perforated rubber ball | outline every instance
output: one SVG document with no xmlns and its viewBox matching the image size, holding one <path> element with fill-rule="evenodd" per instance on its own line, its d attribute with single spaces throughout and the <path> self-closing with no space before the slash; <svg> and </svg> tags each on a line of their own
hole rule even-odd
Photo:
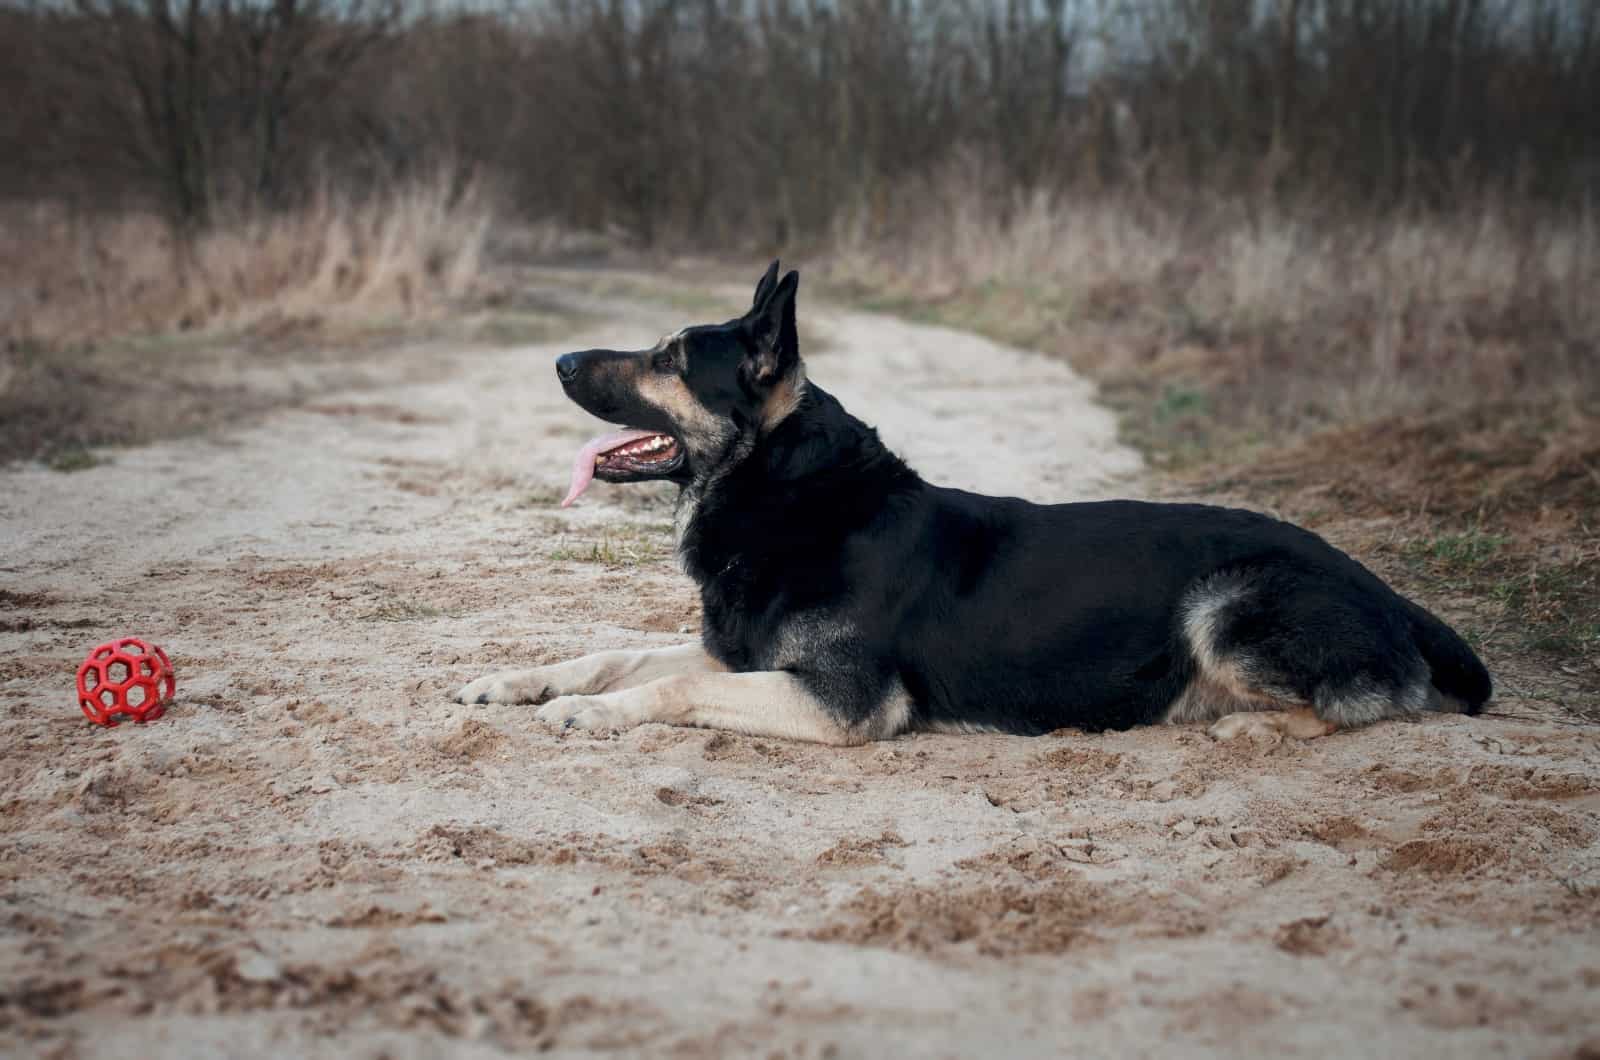
<svg viewBox="0 0 1600 1060">
<path fill-rule="evenodd" d="M 159 718 L 174 697 L 175 677 L 169 658 L 160 647 L 129 637 L 105 643 L 91 650 L 77 672 L 76 685 L 80 708 L 90 720 L 102 726 L 115 726 L 123 716 L 141 724 Z"/>
</svg>

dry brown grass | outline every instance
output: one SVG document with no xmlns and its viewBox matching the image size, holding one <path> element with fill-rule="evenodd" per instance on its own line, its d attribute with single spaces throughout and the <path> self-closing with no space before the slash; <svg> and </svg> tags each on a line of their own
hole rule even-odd
<svg viewBox="0 0 1600 1060">
<path fill-rule="evenodd" d="M 457 189 L 441 175 L 359 199 L 325 188 L 295 211 L 228 217 L 192 239 L 179 239 L 160 218 L 147 214 L 83 215 L 50 201 L 6 205 L 0 229 L 0 340 L 11 348 L 72 346 L 125 335 L 271 327 L 302 319 L 410 317 L 427 313 L 461 296 L 477 275 L 494 210 L 488 196 L 478 188 Z"/>
<path fill-rule="evenodd" d="M 536 340 L 570 327 L 569 314 L 486 281 L 485 246 L 496 212 L 494 199 L 479 187 L 454 183 L 442 174 L 362 197 L 326 188 L 296 211 L 233 216 L 184 241 L 156 216 L 140 213 L 85 215 L 48 201 L 0 205 L 0 461 L 40 457 L 62 471 L 94 464 L 89 447 L 136 443 L 224 424 L 298 398 L 331 380 L 356 386 L 355 358 L 433 338 L 494 345 Z"/>
<path fill-rule="evenodd" d="M 1451 213 L 1386 216 L 1260 208 L 1238 198 L 1170 205 L 1134 194 L 1053 200 L 1041 194 L 1001 201 L 956 178 L 937 186 L 930 210 L 894 240 L 845 240 L 831 279 L 873 303 L 977 329 L 1016 343 L 1062 354 L 1105 385 L 1109 397 L 1129 413 L 1130 434 L 1159 460 L 1213 459 L 1218 450 L 1377 417 L 1499 400 L 1596 393 L 1600 367 L 1600 219 L 1591 211 L 1538 208 L 1489 199 Z"/>
</svg>

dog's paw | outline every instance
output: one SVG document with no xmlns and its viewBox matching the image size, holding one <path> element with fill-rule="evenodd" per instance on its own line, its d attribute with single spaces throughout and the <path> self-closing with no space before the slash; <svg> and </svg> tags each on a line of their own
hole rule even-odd
<svg viewBox="0 0 1600 1060">
<path fill-rule="evenodd" d="M 577 728 L 587 730 L 611 730 L 628 728 L 638 724 L 641 719 L 636 714 L 608 696 L 593 696 L 571 695 L 553 699 L 538 710 L 536 716 L 540 721 L 558 728 Z"/>
<path fill-rule="evenodd" d="M 1230 740 L 1244 737 L 1273 744 L 1281 743 L 1286 737 L 1298 740 L 1307 740 L 1329 735 L 1337 730 L 1337 724 L 1318 717 L 1311 708 L 1296 708 L 1282 711 L 1240 712 L 1222 717 L 1208 729 L 1208 734 L 1217 740 Z"/>
<path fill-rule="evenodd" d="M 631 729 L 641 721 L 637 712 L 624 706 L 618 699 L 604 695 L 564 695 L 540 707 L 537 716 L 540 722 L 562 729 Z"/>
<path fill-rule="evenodd" d="M 463 687 L 452 697 L 456 702 L 466 704 L 528 704 L 537 702 L 548 692 L 548 683 L 537 670 L 520 670 L 516 671 L 505 671 L 474 680 Z"/>
<path fill-rule="evenodd" d="M 1277 724 L 1277 718 L 1270 714 L 1241 712 L 1225 716 L 1207 728 L 1207 735 L 1221 742 L 1243 738 L 1275 744 L 1280 743 L 1284 737 L 1283 729 Z"/>
</svg>

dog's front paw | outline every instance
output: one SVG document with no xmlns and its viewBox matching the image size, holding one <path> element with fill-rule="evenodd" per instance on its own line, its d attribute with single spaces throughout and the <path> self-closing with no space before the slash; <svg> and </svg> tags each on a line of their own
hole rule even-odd
<svg viewBox="0 0 1600 1060">
<path fill-rule="evenodd" d="M 573 695 L 555 698 L 540 708 L 536 715 L 541 722 L 560 728 L 577 728 L 587 730 L 611 730 L 628 728 L 638 724 L 643 719 L 610 696 L 589 696 Z"/>
<path fill-rule="evenodd" d="M 538 702 L 548 691 L 548 683 L 537 670 L 520 670 L 516 671 L 505 671 L 474 680 L 460 689 L 453 697 L 456 702 L 467 704 L 526 704 Z"/>
</svg>

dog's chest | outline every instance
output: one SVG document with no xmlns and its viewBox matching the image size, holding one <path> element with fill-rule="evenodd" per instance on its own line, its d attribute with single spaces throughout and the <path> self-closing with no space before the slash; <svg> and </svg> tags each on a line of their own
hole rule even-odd
<svg viewBox="0 0 1600 1060">
<path fill-rule="evenodd" d="M 700 578 L 703 618 L 703 639 L 708 652 L 736 671 L 761 669 L 772 634 L 768 602 L 763 599 L 744 555 L 735 555 L 722 562 L 719 569 Z"/>
<path fill-rule="evenodd" d="M 843 644 L 860 645 L 854 622 L 836 594 L 816 594 L 817 580 L 802 573 L 773 570 L 774 557 L 758 560 L 744 553 L 727 563 L 719 575 L 702 581 L 703 641 L 707 651 L 735 671 L 808 670 Z M 755 566 L 758 561 L 768 565 L 763 569 Z"/>
</svg>

